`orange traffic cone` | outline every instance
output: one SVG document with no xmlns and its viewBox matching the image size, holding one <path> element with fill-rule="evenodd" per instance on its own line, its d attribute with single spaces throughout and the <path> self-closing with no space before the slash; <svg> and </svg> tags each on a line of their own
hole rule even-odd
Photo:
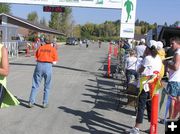
<svg viewBox="0 0 180 134">
<path fill-rule="evenodd" d="M 108 57 L 108 68 L 107 73 L 108 77 L 110 77 L 111 69 L 111 54 L 109 52 Z"/>
<path fill-rule="evenodd" d="M 151 117 L 150 130 L 150 134 L 157 134 L 158 132 L 158 117 L 159 101 L 159 94 L 158 92 L 154 93 L 155 87 L 157 83 L 158 79 L 159 78 L 155 78 L 153 82 L 154 83 L 149 83 L 150 91 L 150 96 L 152 97 L 151 106 Z M 157 73 L 159 72 L 154 72 Z"/>
</svg>

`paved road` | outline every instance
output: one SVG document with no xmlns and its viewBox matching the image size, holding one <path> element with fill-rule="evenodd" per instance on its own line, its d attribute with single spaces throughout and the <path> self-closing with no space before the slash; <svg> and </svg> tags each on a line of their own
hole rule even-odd
<svg viewBox="0 0 180 134">
<path fill-rule="evenodd" d="M 124 133 L 124 130 L 129 128 L 134 125 L 135 119 L 131 117 L 134 115 L 134 109 L 130 107 L 121 107 L 117 111 L 117 91 L 114 84 L 119 81 L 102 77 L 103 74 L 102 66 L 107 57 L 108 48 L 108 44 L 103 44 L 101 49 L 95 44 L 91 44 L 89 48 L 77 46 L 71 46 L 61 45 L 58 50 L 59 54 L 59 62 L 53 69 L 53 84 L 50 95 L 50 103 L 48 109 L 43 109 L 42 106 L 43 82 L 40 88 L 39 93 L 37 97 L 36 106 L 31 109 L 27 107 L 29 94 L 31 89 L 32 76 L 36 62 L 35 62 L 33 57 L 20 57 L 17 59 L 10 60 L 10 73 L 8 77 L 8 89 L 21 101 L 21 105 L 3 109 L 0 109 L 0 134 L 119 134 Z M 148 128 L 147 118 L 145 115 L 145 120 L 142 129 Z M 159 133 L 164 133 L 164 126 L 160 124 L 159 127 Z"/>
</svg>

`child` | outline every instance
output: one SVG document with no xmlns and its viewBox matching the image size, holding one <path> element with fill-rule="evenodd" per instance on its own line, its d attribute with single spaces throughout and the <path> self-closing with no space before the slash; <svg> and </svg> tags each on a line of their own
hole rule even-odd
<svg viewBox="0 0 180 134">
<path fill-rule="evenodd" d="M 129 56 L 125 62 L 126 75 L 127 83 L 127 87 L 128 89 L 128 85 L 132 78 L 133 76 L 137 81 L 138 77 L 138 73 L 136 71 L 136 67 L 137 59 L 136 54 L 134 50 L 130 50 L 129 55 Z"/>
</svg>

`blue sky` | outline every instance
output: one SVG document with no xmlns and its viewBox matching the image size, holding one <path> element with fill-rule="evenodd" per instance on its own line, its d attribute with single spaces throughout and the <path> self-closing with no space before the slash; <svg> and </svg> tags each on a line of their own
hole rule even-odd
<svg viewBox="0 0 180 134">
<path fill-rule="evenodd" d="M 164 24 L 165 21 L 169 24 L 167 25 L 172 24 L 176 21 L 180 21 L 180 0 L 137 0 L 136 15 L 136 19 L 142 20 L 152 24 L 155 22 L 160 25 Z M 97 24 L 102 23 L 107 20 L 113 21 L 118 20 L 120 20 L 121 16 L 121 10 L 113 9 L 107 9 L 87 8 L 83 8 L 73 7 L 73 13 L 72 11 L 73 19 L 76 24 L 84 24 L 88 22 L 94 23 Z M 13 15 L 23 18 L 27 19 L 27 14 L 35 10 L 38 14 L 39 18 L 45 17 L 48 21 L 50 17 L 50 13 L 46 12 L 43 12 L 42 6 L 38 5 L 21 5 L 13 4 L 11 9 Z"/>
</svg>

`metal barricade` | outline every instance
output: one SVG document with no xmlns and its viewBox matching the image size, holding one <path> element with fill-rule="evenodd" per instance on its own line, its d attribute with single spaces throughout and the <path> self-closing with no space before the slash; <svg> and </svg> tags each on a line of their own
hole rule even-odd
<svg viewBox="0 0 180 134">
<path fill-rule="evenodd" d="M 18 57 L 18 43 L 16 42 L 2 42 L 3 45 L 7 48 L 8 52 L 8 56 L 11 57 Z"/>
</svg>

